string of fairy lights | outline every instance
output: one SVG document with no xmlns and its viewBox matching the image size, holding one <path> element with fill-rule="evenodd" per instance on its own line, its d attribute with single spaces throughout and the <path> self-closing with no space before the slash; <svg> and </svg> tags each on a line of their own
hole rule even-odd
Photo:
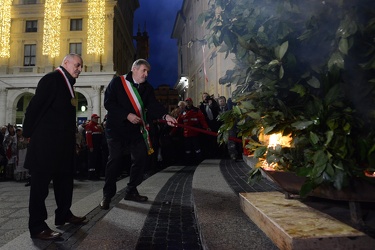
<svg viewBox="0 0 375 250">
<path fill-rule="evenodd" d="M 43 41 L 42 55 L 47 55 L 53 58 L 60 54 L 61 24 L 61 4 L 62 0 L 45 0 L 44 18 Z M 104 53 L 105 23 L 105 0 L 88 0 L 88 16 L 87 39 L 87 53 L 100 55 Z M 0 57 L 5 58 L 10 58 L 10 40 L 11 18 L 11 10 L 12 0 L 0 0 Z"/>
<path fill-rule="evenodd" d="M 87 51 L 88 54 L 97 54 L 99 55 L 104 54 L 104 38 L 105 32 L 104 34 L 105 20 L 105 0 L 88 0 L 88 28 Z"/>
<path fill-rule="evenodd" d="M 10 38 L 11 18 L 11 8 L 12 0 L 0 0 L 0 52 L 0 57 L 7 58 L 11 57 L 10 56 Z"/>
<path fill-rule="evenodd" d="M 48 55 L 53 58 L 59 55 L 60 49 L 60 38 L 61 16 L 61 0 L 46 0 L 45 4 L 44 19 L 43 47 L 42 52 L 43 55 Z"/>
</svg>

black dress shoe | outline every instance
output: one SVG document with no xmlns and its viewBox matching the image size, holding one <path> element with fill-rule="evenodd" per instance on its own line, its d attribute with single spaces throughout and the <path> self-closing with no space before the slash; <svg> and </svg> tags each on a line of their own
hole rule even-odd
<svg viewBox="0 0 375 250">
<path fill-rule="evenodd" d="M 80 217 L 78 217 L 74 215 L 71 216 L 71 217 L 67 219 L 63 222 L 55 222 L 56 227 L 57 226 L 61 226 L 65 224 L 66 223 L 74 224 L 76 225 L 83 224 L 86 219 L 86 216 Z"/>
<path fill-rule="evenodd" d="M 103 199 L 100 203 L 100 208 L 104 210 L 108 210 L 109 209 L 110 201 L 106 200 L 108 199 Z"/>
<path fill-rule="evenodd" d="M 60 238 L 62 235 L 61 233 L 54 231 L 50 229 L 48 229 L 34 235 L 31 235 L 31 238 L 34 238 L 44 240 L 52 240 Z"/>
<path fill-rule="evenodd" d="M 148 200 L 148 197 L 146 196 L 142 196 L 137 193 L 126 193 L 125 197 L 124 198 L 125 200 L 129 200 L 139 202 L 144 202 Z"/>
</svg>

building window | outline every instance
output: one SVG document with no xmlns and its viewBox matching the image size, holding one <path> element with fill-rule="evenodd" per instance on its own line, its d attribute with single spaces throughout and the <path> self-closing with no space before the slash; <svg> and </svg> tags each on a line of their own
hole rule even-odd
<svg viewBox="0 0 375 250">
<path fill-rule="evenodd" d="M 37 0 L 24 0 L 23 3 L 26 4 L 36 4 L 37 2 Z"/>
<path fill-rule="evenodd" d="M 31 44 L 29 45 L 25 45 L 24 48 L 24 66 L 35 66 L 36 56 L 36 44 Z"/>
<path fill-rule="evenodd" d="M 38 24 L 37 20 L 28 20 L 30 21 L 26 21 L 26 27 L 25 31 L 28 32 L 37 32 L 37 22 Z"/>
<path fill-rule="evenodd" d="M 74 53 L 77 54 L 82 55 L 82 43 L 70 43 L 69 46 L 69 51 L 70 53 Z"/>
<path fill-rule="evenodd" d="M 71 19 L 70 22 L 70 31 L 81 31 L 82 29 L 82 19 Z"/>
</svg>

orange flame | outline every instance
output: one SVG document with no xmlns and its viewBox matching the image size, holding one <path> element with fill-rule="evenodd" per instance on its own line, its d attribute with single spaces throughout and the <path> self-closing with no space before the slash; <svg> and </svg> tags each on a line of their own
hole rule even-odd
<svg viewBox="0 0 375 250">
<path fill-rule="evenodd" d="M 266 136 L 268 135 L 264 135 L 261 137 L 265 140 L 269 139 L 268 140 L 268 148 L 274 148 L 278 145 L 285 147 L 291 147 L 292 138 L 291 135 L 283 136 L 282 133 L 277 133 Z M 264 159 L 261 165 L 262 168 L 266 170 L 275 170 L 277 167 L 277 163 L 274 163 L 268 164 L 265 159 Z"/>
</svg>

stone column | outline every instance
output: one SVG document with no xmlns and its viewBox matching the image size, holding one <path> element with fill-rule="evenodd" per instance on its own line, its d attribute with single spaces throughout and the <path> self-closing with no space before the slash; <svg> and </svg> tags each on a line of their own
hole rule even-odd
<svg viewBox="0 0 375 250">
<path fill-rule="evenodd" d="M 8 72 L 8 60 L 9 62 L 8 58 L 1 58 L 0 56 L 0 74 L 7 74 Z"/>
<path fill-rule="evenodd" d="M 98 114 L 100 117 L 101 115 L 101 87 L 100 85 L 98 86 L 93 86 L 94 93 L 91 97 L 92 99 L 93 113 Z"/>
<path fill-rule="evenodd" d="M 108 14 L 107 12 L 105 20 L 105 42 L 104 44 L 105 52 L 102 56 L 103 71 L 106 72 L 111 72 L 114 70 L 113 55 L 113 33 L 112 35 L 113 30 L 114 14 L 112 13 Z"/>
<path fill-rule="evenodd" d="M 91 55 L 93 56 L 92 71 L 93 72 L 101 72 L 101 55 L 93 54 L 95 55 Z"/>
<path fill-rule="evenodd" d="M 49 57 L 51 56 L 46 55 L 44 59 L 45 59 L 45 63 L 44 72 L 47 73 L 54 71 L 55 67 L 54 66 L 54 58 Z"/>
<path fill-rule="evenodd" d="M 5 125 L 6 123 L 6 118 L 7 108 L 6 110 L 7 94 L 8 90 L 6 88 L 2 87 L 0 89 L 0 126 Z"/>
</svg>

